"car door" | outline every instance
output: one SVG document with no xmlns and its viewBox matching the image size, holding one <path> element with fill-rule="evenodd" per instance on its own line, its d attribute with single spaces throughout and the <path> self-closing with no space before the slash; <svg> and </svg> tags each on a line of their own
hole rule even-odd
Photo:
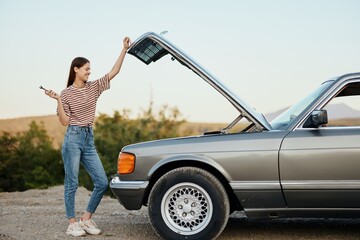
<svg viewBox="0 0 360 240">
<path fill-rule="evenodd" d="M 287 135 L 283 141 L 279 155 L 279 161 L 280 177 L 283 191 L 288 207 L 293 208 L 356 208 L 360 207 L 360 128 L 359 124 L 360 118 L 356 116 L 357 110 L 353 109 L 355 118 L 329 119 L 329 125 L 316 128 L 306 128 L 301 125 Z M 357 81 L 340 86 L 338 90 L 320 105 L 318 109 L 332 108 L 330 104 L 334 99 L 339 99 L 349 97 L 355 99 L 355 107 L 360 107 L 360 83 Z M 338 109 L 339 112 L 345 116 L 344 110 Z M 347 105 L 341 105 L 347 109 Z"/>
</svg>

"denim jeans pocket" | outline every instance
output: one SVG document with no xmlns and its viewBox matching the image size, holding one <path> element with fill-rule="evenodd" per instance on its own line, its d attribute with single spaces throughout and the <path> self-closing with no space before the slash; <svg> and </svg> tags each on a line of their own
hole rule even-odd
<svg viewBox="0 0 360 240">
<path fill-rule="evenodd" d="M 81 139 L 82 133 L 81 135 L 81 130 L 80 128 L 71 126 L 71 127 L 68 128 L 66 132 L 63 147 L 75 147 L 73 146 L 79 144 L 82 142 Z"/>
<path fill-rule="evenodd" d="M 73 126 L 69 126 L 67 129 L 67 133 L 70 134 L 80 134 L 81 129 L 79 127 Z"/>
</svg>

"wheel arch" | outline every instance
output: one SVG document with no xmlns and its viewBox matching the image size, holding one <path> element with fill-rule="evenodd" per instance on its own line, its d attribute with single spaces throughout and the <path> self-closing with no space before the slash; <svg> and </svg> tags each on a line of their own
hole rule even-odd
<svg viewBox="0 0 360 240">
<path fill-rule="evenodd" d="M 234 192 L 229 183 L 229 180 L 225 177 L 226 175 L 225 171 L 221 171 L 218 169 L 222 169 L 220 166 L 212 161 L 212 164 L 209 164 L 209 161 L 201 160 L 187 157 L 183 156 L 185 157 L 174 159 L 169 159 L 166 161 L 162 161 L 155 165 L 149 172 L 148 180 L 149 178 L 149 184 L 145 192 L 143 200 L 143 205 L 147 206 L 149 195 L 154 185 L 158 180 L 162 176 L 166 173 L 174 169 L 182 167 L 197 167 L 207 171 L 215 176 L 221 183 L 225 189 L 227 193 L 230 203 L 230 212 L 237 210 L 243 210 L 243 209 Z"/>
</svg>

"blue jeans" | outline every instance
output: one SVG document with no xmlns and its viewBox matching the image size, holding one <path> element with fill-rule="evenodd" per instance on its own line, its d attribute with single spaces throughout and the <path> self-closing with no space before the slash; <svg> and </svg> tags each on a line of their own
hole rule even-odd
<svg viewBox="0 0 360 240">
<path fill-rule="evenodd" d="M 98 155 L 94 144 L 93 131 L 92 127 L 82 127 L 69 125 L 67 130 L 62 148 L 62 156 L 64 164 L 65 174 L 65 179 L 64 183 L 65 187 L 64 194 L 66 213 L 67 218 L 75 218 L 75 194 L 78 187 L 78 180 L 80 161 L 92 179 L 94 187 L 91 197 L 88 204 L 87 211 L 91 213 L 94 213 L 108 187 L 108 180 L 101 162 Z"/>
</svg>

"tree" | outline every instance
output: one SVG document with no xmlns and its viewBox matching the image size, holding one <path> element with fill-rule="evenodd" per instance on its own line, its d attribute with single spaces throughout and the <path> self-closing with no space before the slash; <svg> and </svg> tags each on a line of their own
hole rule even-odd
<svg viewBox="0 0 360 240">
<path fill-rule="evenodd" d="M 21 162 L 19 156 L 17 155 L 18 139 L 16 136 L 11 136 L 8 132 L 4 132 L 0 139 L 0 176 L 1 174 L 0 183 L 0 191 L 9 191 L 24 190 L 24 183 L 21 168 Z"/>
<path fill-rule="evenodd" d="M 10 134 L 5 132 L 1 137 L 0 142 L 1 149 L 0 152 L 0 171 L 1 175 L 0 186 L 0 191 L 22 191 L 33 188 L 44 188 L 55 185 L 62 184 L 64 176 L 60 151 L 53 148 L 51 139 L 48 136 L 43 124 L 39 126 L 34 121 L 29 124 L 29 130 L 25 132 L 19 133 L 15 136 L 11 136 Z"/>
<path fill-rule="evenodd" d="M 23 132 L 19 137 L 19 141 L 18 154 L 22 161 L 22 165 L 25 169 L 23 174 L 25 182 L 25 186 L 27 189 L 32 188 L 44 188 L 58 184 L 63 182 L 64 177 L 63 168 L 60 151 L 53 148 L 52 142 L 47 133 L 42 122 L 39 127 L 34 121 L 30 123 L 30 128 L 27 132 Z"/>
</svg>

